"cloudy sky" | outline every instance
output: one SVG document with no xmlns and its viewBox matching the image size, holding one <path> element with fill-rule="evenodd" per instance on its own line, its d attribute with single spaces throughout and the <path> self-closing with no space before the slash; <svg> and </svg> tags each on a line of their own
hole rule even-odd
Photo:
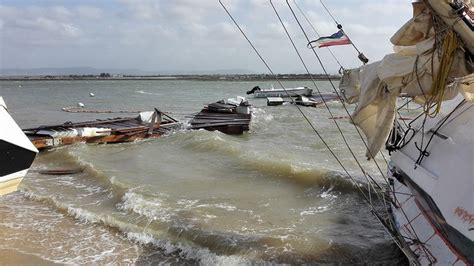
<svg viewBox="0 0 474 266">
<path fill-rule="evenodd" d="M 234 25 L 217 0 L 62 0 L 0 0 L 0 68 L 90 67 L 99 68 L 139 69 L 150 71 L 207 71 L 231 69 L 242 69 L 265 74 L 266 69 Z M 411 0 L 325 0 L 326 4 L 356 45 L 372 61 L 378 60 L 393 49 L 388 39 L 411 15 Z M 304 70 L 270 5 L 268 0 L 222 0 L 276 73 L 300 72 Z M 313 72 L 320 73 L 321 69 L 310 50 L 306 48 L 306 42 L 284 0 L 273 0 L 302 54 Z M 338 30 L 318 0 L 296 0 L 321 35 L 330 35 Z M 338 46 L 331 49 L 345 67 L 353 67 L 359 64 L 355 51 L 351 46 Z M 336 72 L 339 67 L 326 49 L 318 49 L 319 53 L 330 72 Z M 294 8 L 311 38 L 317 37 L 293 4 Z"/>
</svg>

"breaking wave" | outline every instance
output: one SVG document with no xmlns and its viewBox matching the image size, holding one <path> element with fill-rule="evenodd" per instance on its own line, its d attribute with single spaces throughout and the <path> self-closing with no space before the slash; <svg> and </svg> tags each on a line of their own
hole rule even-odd
<svg viewBox="0 0 474 266">
<path fill-rule="evenodd" d="M 99 212 L 76 206 L 71 203 L 65 203 L 52 196 L 43 196 L 32 192 L 24 191 L 25 197 L 31 200 L 46 203 L 68 216 L 83 222 L 104 226 L 112 230 L 118 230 L 131 241 L 143 245 L 148 245 L 155 249 L 168 260 L 172 258 L 189 262 L 198 262 L 205 265 L 214 264 L 238 264 L 256 262 L 258 258 L 249 258 L 246 253 L 249 243 L 247 237 L 216 232 L 203 231 L 198 228 L 184 224 L 175 217 L 173 221 L 168 219 L 158 219 L 159 215 L 166 212 L 153 201 L 144 200 L 144 196 L 128 191 L 121 202 L 117 202 L 116 208 L 124 212 L 118 215 L 106 210 Z M 261 245 L 257 237 L 252 242 L 254 246 Z M 238 248 L 233 243 L 243 242 L 242 247 Z"/>
<path fill-rule="evenodd" d="M 181 243 L 175 244 L 168 240 L 157 240 L 150 235 L 145 233 L 135 233 L 131 232 L 126 234 L 128 239 L 134 242 L 145 245 L 151 245 L 154 247 L 159 248 L 166 257 L 178 257 L 194 263 L 199 263 L 203 265 L 229 265 L 250 264 L 252 261 L 244 257 L 235 255 L 225 256 L 217 255 L 213 253 L 206 248 L 197 248 L 187 244 Z"/>
<path fill-rule="evenodd" d="M 302 185 L 309 186 L 333 187 L 337 190 L 348 192 L 355 190 L 355 185 L 359 186 L 364 183 L 362 179 L 356 184 L 348 177 L 340 172 L 294 161 L 280 158 L 272 158 L 272 156 L 249 148 L 228 136 L 222 133 L 214 131 L 212 132 L 201 130 L 203 131 L 192 131 L 185 134 L 177 134 L 174 142 L 183 145 L 185 149 L 190 149 L 197 152 L 208 153 L 212 153 L 225 156 L 232 160 L 236 160 L 241 167 L 279 178 Z"/>
<path fill-rule="evenodd" d="M 268 114 L 264 109 L 260 108 L 253 108 L 252 111 L 252 119 L 251 121 L 252 125 L 261 123 L 262 122 L 268 122 L 273 120 L 274 118 L 275 117 L 271 114 Z"/>
<path fill-rule="evenodd" d="M 148 195 L 145 189 L 116 181 L 114 177 L 103 173 L 90 162 L 80 156 L 90 151 L 87 145 L 77 145 L 58 149 L 44 156 L 35 167 L 39 168 L 48 166 L 45 162 L 58 161 L 70 167 L 78 167 L 84 170 L 76 180 L 66 179 L 71 189 L 79 191 L 73 195 L 58 197 L 53 193 L 38 191 L 32 186 L 24 192 L 27 198 L 46 203 L 65 215 L 80 221 L 99 225 L 121 233 L 131 241 L 154 249 L 165 258 L 184 262 L 208 264 L 245 264 L 272 261 L 284 263 L 301 263 L 319 260 L 317 254 L 302 254 L 292 248 L 295 240 L 261 234 L 247 234 L 231 231 L 223 231 L 206 229 L 191 219 L 200 206 L 197 202 L 174 202 L 165 194 L 157 192 Z M 187 131 L 178 133 L 170 137 L 169 141 L 174 142 L 185 150 L 219 156 L 237 162 L 242 168 L 259 172 L 270 178 L 277 178 L 306 187 L 318 186 L 339 192 L 355 192 L 352 182 L 340 173 L 327 169 L 317 168 L 283 159 L 274 160 L 270 156 L 248 149 L 232 137 L 218 132 L 198 131 Z M 326 205 L 307 208 L 299 213 L 302 218 L 327 212 L 329 207 Z M 89 189 L 91 185 L 100 187 L 96 192 L 80 199 L 89 199 L 88 203 L 76 203 L 74 196 L 81 195 L 82 191 Z M 222 202 L 211 205 L 215 209 L 221 209 L 227 211 L 239 211 L 237 207 Z M 153 255 L 149 256 L 140 259 L 153 261 Z M 127 144 L 126 148 L 134 147 Z M 75 188 L 76 182 L 80 182 Z M 324 192 L 321 197 L 325 197 Z"/>
</svg>

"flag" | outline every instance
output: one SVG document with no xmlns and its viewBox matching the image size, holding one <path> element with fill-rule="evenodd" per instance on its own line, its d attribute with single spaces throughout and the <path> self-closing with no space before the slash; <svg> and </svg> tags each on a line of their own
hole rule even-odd
<svg viewBox="0 0 474 266">
<path fill-rule="evenodd" d="M 315 40 L 308 43 L 308 48 L 310 48 L 319 47 L 319 48 L 337 45 L 342 45 L 351 44 L 351 42 L 349 38 L 344 33 L 341 29 L 339 31 L 335 33 L 330 36 L 325 37 L 321 37 Z"/>
</svg>

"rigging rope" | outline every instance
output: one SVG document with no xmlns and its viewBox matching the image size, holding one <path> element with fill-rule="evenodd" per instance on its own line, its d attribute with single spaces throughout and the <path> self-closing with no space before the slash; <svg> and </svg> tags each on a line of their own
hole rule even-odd
<svg viewBox="0 0 474 266">
<path fill-rule="evenodd" d="M 420 152 L 418 159 L 416 161 L 416 165 L 420 165 L 424 158 L 424 157 L 429 156 L 428 148 L 431 143 L 433 139 L 433 138 L 441 128 L 448 120 L 454 112 L 458 110 L 462 105 L 466 103 L 466 100 L 463 100 L 445 117 L 441 120 L 443 120 L 435 130 L 431 132 L 432 134 L 425 147 L 423 149 L 423 144 L 422 142 L 421 147 L 416 146 L 417 148 Z M 424 132 L 422 132 L 423 134 L 424 136 Z"/>
<path fill-rule="evenodd" d="M 365 65 L 366 64 L 369 62 L 369 59 L 361 52 L 359 50 L 356 46 L 352 41 L 348 35 L 347 35 L 343 29 L 343 28 L 342 24 L 338 23 L 334 16 L 332 14 L 326 6 L 323 1 L 324 0 L 320 0 L 321 5 L 323 6 L 326 11 L 331 17 L 336 24 L 338 29 L 342 31 L 347 37 L 350 41 L 351 44 L 354 48 L 357 51 L 359 60 Z"/>
<path fill-rule="evenodd" d="M 369 175 L 368 175 L 356 158 L 356 161 L 361 169 L 368 183 L 369 193 L 369 197 L 368 202 L 371 207 L 372 205 L 372 199 L 370 191 L 370 188 L 374 189 L 374 191 L 378 197 L 382 199 L 386 211 L 388 214 L 388 207 L 386 203 L 384 195 L 380 196 L 377 191 L 373 186 L 375 183 L 380 189 L 380 185 Z M 309 39 L 304 29 L 298 19 L 291 6 L 287 0 L 286 2 L 294 17 L 307 40 L 309 43 Z M 318 60 L 326 75 L 329 76 L 322 62 L 313 47 L 313 52 Z M 376 161 L 374 156 L 372 156 L 376 165 L 382 176 L 388 185 L 388 181 L 385 176 L 385 175 Z M 361 139 L 367 148 L 367 145 L 359 131 L 355 125 L 354 125 Z M 347 114 L 352 122 L 352 118 L 349 113 L 343 101 L 342 103 L 344 108 Z M 331 80 L 329 80 L 332 86 L 335 93 L 340 97 L 334 85 Z M 335 119 L 334 121 L 339 130 L 339 127 Z M 354 155 L 349 146 L 348 147 L 352 155 Z M 341 131 L 344 140 L 345 140 L 344 136 Z M 291 38 L 288 33 L 287 33 L 290 38 L 291 41 Z M 369 181 L 368 177 L 372 180 Z M 328 109 L 331 115 L 331 111 Z M 393 229 L 393 224 L 391 224 L 391 225 Z M 293 45 L 297 50 L 294 44 Z M 303 62 L 302 58 L 300 58 Z M 347 142 L 346 143 L 348 146 Z"/>
<path fill-rule="evenodd" d="M 371 211 L 383 225 L 393 240 L 402 251 L 406 252 L 406 249 L 403 248 L 397 237 L 395 230 L 395 226 L 390 218 L 387 224 L 387 220 L 383 219 L 372 203 L 371 187 L 378 196 L 377 190 L 373 186 L 372 182 L 368 181 L 369 196 L 366 195 L 360 186 L 356 185 L 371 208 Z M 286 93 L 289 97 L 289 94 L 283 85 L 256 48 L 246 35 L 222 2 L 222 0 L 219 0 L 219 2 L 234 23 L 253 49 L 258 56 Z M 299 111 L 311 127 L 315 133 L 320 139 L 348 176 L 354 181 L 355 181 L 340 160 L 322 137 L 308 118 L 301 109 L 301 108 L 296 105 L 295 106 Z M 287 4 L 309 43 L 309 39 L 306 33 L 302 27 L 296 15 L 287 0 L 286 0 Z M 327 77 L 329 77 L 329 75 L 313 47 L 313 52 L 321 65 Z M 371 156 L 388 185 L 388 181 L 376 161 L 375 156 Z M 382 198 L 386 213 L 388 213 L 387 203 L 385 198 L 382 194 Z M 367 148 L 367 145 L 356 125 L 354 125 L 361 139 Z M 331 80 L 329 80 L 331 85 L 338 96 L 339 96 L 337 90 Z M 344 103 L 343 105 L 353 124 L 353 121 Z M 279 17 L 278 13 L 270 0 L 272 6 Z M 377 186 L 378 183 L 369 176 Z M 407 216 L 402 208 L 402 212 L 405 217 Z M 382 156 L 387 164 L 387 161 L 382 153 Z M 295 99 L 290 98 L 293 103 Z M 416 239 L 418 239 L 418 237 L 415 232 Z M 362 168 L 363 173 L 365 173 L 364 169 Z M 408 254 L 407 257 L 411 257 Z M 304 65 L 304 61 L 302 61 Z M 317 88 L 316 83 L 315 86 Z M 319 88 L 318 91 L 320 93 Z M 409 224 L 410 228 L 411 224 Z"/>
<path fill-rule="evenodd" d="M 134 110 L 115 110 L 117 111 L 109 110 L 97 110 L 85 109 L 81 107 L 69 106 L 65 107 L 64 107 L 60 110 L 71 113 L 139 113 L 144 111 Z"/>
<path fill-rule="evenodd" d="M 253 44 L 239 25 L 223 3 L 222 4 L 222 0 L 219 0 L 219 2 L 225 11 L 239 30 L 244 37 L 268 70 L 285 92 L 290 98 L 292 103 L 295 103 L 294 99 L 290 95 L 289 93 L 275 74 L 266 61 L 261 55 L 260 53 Z M 298 110 L 309 125 L 325 146 L 341 167 L 348 177 L 353 178 L 352 176 L 335 153 L 329 146 L 322 136 L 318 131 L 313 124 L 298 105 L 293 104 Z M 358 185 L 355 186 L 361 189 Z"/>
<path fill-rule="evenodd" d="M 69 106 L 61 108 L 62 111 L 72 113 L 98 113 L 96 114 L 103 113 L 137 113 L 146 112 L 148 111 L 138 110 L 103 110 L 85 109 L 81 107 L 72 106 Z M 177 115 L 192 116 L 196 114 L 183 113 L 177 112 L 167 112 L 159 111 L 163 114 L 173 114 Z"/>
<path fill-rule="evenodd" d="M 430 117 L 434 117 L 439 113 L 444 96 L 445 90 L 447 84 L 448 76 L 452 68 L 454 61 L 455 57 L 455 53 L 458 48 L 458 40 L 456 35 L 453 30 L 449 30 L 446 35 L 446 37 L 443 42 L 443 45 L 441 50 L 441 54 L 440 67 L 438 73 L 435 77 L 431 89 L 428 104 L 435 103 L 436 107 L 433 112 L 429 113 Z"/>
<path fill-rule="evenodd" d="M 351 122 L 354 126 L 360 138 L 364 144 L 368 151 L 368 146 L 360 131 L 355 124 L 350 113 L 347 108 L 346 104 L 342 101 L 342 105 L 347 115 L 350 118 Z M 285 0 L 292 14 L 300 28 L 306 39 L 309 43 L 309 38 L 306 32 L 302 26 L 299 20 L 289 2 L 289 0 Z M 328 77 L 329 78 L 329 74 L 319 56 L 314 48 L 312 48 L 313 53 L 321 66 L 327 78 Z M 372 154 L 369 150 L 370 155 L 374 160 L 374 162 L 382 176 L 383 176 L 387 184 L 389 183 L 386 179 L 385 175 L 378 164 L 375 158 L 376 154 Z M 341 98 L 340 94 L 339 93 L 331 79 L 328 79 L 333 89 L 337 96 Z M 380 153 L 386 164 L 387 165 L 389 164 L 388 163 L 383 153 Z"/>
<path fill-rule="evenodd" d="M 296 0 L 293 0 L 294 3 L 297 8 L 303 16 L 307 22 L 313 30 L 319 39 L 320 36 L 321 38 L 321 36 L 315 28 L 313 24 L 310 21 L 306 15 L 297 3 Z M 326 47 L 330 53 L 331 55 L 340 67 L 340 70 L 344 70 L 344 68 L 330 48 L 331 47 Z"/>
<path fill-rule="evenodd" d="M 394 231 L 395 226 L 390 218 L 389 223 L 391 224 L 388 224 L 382 219 L 378 213 L 373 207 L 370 198 L 368 201 L 373 213 L 379 220 L 390 235 L 392 239 L 403 252 L 409 257 L 409 255 L 397 239 L 397 235 Z M 285 0 L 294 17 L 299 26 L 306 38 L 308 42 L 310 41 L 305 31 L 302 26 L 288 1 L 289 0 Z M 359 135 L 365 146 L 368 147 L 359 130 L 355 125 L 343 101 L 342 103 L 344 108 L 351 120 L 351 121 Z M 388 180 L 385 176 L 377 162 L 376 163 L 375 157 L 371 154 L 378 169 L 382 175 L 388 187 L 390 187 Z M 315 50 L 312 47 L 313 52 L 320 64 L 323 70 L 327 76 L 329 76 L 323 64 Z M 382 197 L 382 201 L 384 205 L 386 214 L 390 213 L 389 212 L 385 197 Z M 339 96 L 337 90 L 331 80 L 329 80 L 336 94 Z M 407 217 L 405 212 L 402 208 L 402 212 L 405 217 Z M 387 164 L 388 166 L 388 163 L 382 153 L 382 156 Z M 415 236 L 418 237 L 415 232 Z"/>
<path fill-rule="evenodd" d="M 368 189 L 368 197 L 363 193 L 364 197 L 371 208 L 373 213 L 379 220 L 384 226 L 384 227 L 389 233 L 396 244 L 402 249 L 401 245 L 396 239 L 394 230 L 395 226 L 390 219 L 388 224 L 381 218 L 379 214 L 374 208 L 372 201 L 372 195 L 371 190 L 373 189 L 378 198 L 382 200 L 386 215 L 389 214 L 388 206 L 384 195 L 380 193 L 377 193 L 377 189 L 373 187 L 374 184 L 381 188 L 377 182 L 368 174 L 358 162 L 349 145 L 345 142 L 346 144 L 349 150 L 354 157 L 356 161 L 359 165 L 367 181 Z M 273 8 L 293 46 L 299 57 L 309 74 L 309 70 L 308 70 L 295 45 L 284 24 L 282 21 L 271 0 L 270 1 Z M 375 162 L 385 180 L 388 182 L 385 178 L 384 174 L 381 170 L 377 163 Z M 287 1 L 289 7 L 296 19 L 297 19 L 291 7 Z M 327 105 L 326 106 L 330 114 L 332 115 L 332 113 Z M 341 130 L 340 132 L 344 140 L 345 141 L 345 138 Z M 301 26 L 298 20 L 297 21 L 304 33 L 305 33 Z M 336 121 L 335 123 L 339 130 L 340 129 Z M 320 94 L 318 87 L 314 84 L 318 91 Z M 325 67 L 321 64 L 323 68 Z M 362 136 L 360 136 L 363 141 Z"/>
<path fill-rule="evenodd" d="M 285 32 L 291 43 L 301 62 L 316 89 L 324 104 L 335 124 L 347 148 L 351 154 L 359 168 L 360 168 L 362 173 L 366 179 L 368 184 L 372 184 L 372 186 L 374 182 L 380 190 L 381 188 L 376 181 L 371 177 L 367 173 L 363 167 L 360 163 L 349 144 L 339 124 L 336 120 L 334 115 L 327 103 L 327 102 L 322 95 L 320 90 L 315 81 L 308 68 L 296 46 L 294 42 L 282 20 L 278 12 L 273 4 L 272 0 L 269 1 L 277 17 Z M 369 191 L 369 199 L 371 204 L 371 199 L 370 188 Z M 369 180 L 369 176 L 370 178 L 372 180 Z M 374 190 L 376 189 L 372 187 Z"/>
</svg>

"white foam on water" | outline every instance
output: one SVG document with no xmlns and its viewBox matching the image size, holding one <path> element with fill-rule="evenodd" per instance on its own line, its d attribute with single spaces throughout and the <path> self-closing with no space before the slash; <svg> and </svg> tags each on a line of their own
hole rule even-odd
<svg viewBox="0 0 474 266">
<path fill-rule="evenodd" d="M 108 227 L 99 226 L 88 224 L 99 221 L 100 217 L 96 217 L 93 213 L 71 206 L 65 209 L 66 205 L 57 203 L 53 197 L 49 198 L 36 195 L 32 192 L 22 194 L 16 193 L 12 200 L 15 204 L 11 210 L 7 210 L 4 219 L 5 223 L 0 223 L 0 232 L 7 228 L 6 234 L 12 238 L 7 241 L 0 242 L 0 248 L 34 256 L 50 262 L 64 264 L 93 264 L 118 263 L 134 263 L 129 259 L 138 257 L 140 250 L 137 245 L 132 245 L 120 236 L 110 232 Z M 86 224 L 69 219 L 62 213 L 56 211 L 54 207 L 62 210 L 66 210 L 68 214 L 81 221 L 87 221 Z M 10 228 L 9 224 L 17 224 Z M 0 234 L 1 238 L 7 239 Z"/>
<path fill-rule="evenodd" d="M 300 211 L 300 216 L 311 215 L 313 215 L 325 212 L 331 207 L 328 205 L 326 206 L 311 207 L 301 212 Z"/>
<path fill-rule="evenodd" d="M 192 208 L 195 204 L 199 202 L 199 200 L 197 200 L 181 199 L 177 201 L 177 204 L 183 206 L 183 209 L 188 209 Z"/>
<path fill-rule="evenodd" d="M 74 217 L 79 220 L 84 221 L 91 223 L 97 223 L 101 222 L 101 219 L 95 213 L 88 211 L 87 210 L 71 206 L 68 206 L 67 208 L 67 212 L 70 216 Z"/>
<path fill-rule="evenodd" d="M 158 220 L 162 222 L 170 222 L 173 215 L 172 209 L 164 204 L 163 200 L 157 197 L 150 198 L 146 198 L 142 195 L 129 191 L 122 197 L 122 202 L 117 205 L 119 209 L 127 211 L 131 211 L 138 214 L 146 217 L 153 220 Z"/>
<path fill-rule="evenodd" d="M 268 113 L 264 110 L 263 109 L 254 107 L 253 109 L 252 107 L 252 123 L 268 122 L 273 120 L 274 118 L 275 117 L 271 114 L 266 114 Z"/>
<path fill-rule="evenodd" d="M 190 245 L 182 243 L 173 243 L 168 240 L 158 240 L 154 238 L 148 234 L 140 233 L 127 233 L 127 237 L 132 241 L 147 245 L 152 245 L 159 248 L 163 251 L 164 255 L 176 255 L 183 259 L 188 260 L 199 262 L 200 265 L 234 265 L 251 264 L 251 261 L 247 258 L 240 256 L 235 255 L 229 256 L 218 255 L 205 248 L 194 247 Z"/>
<path fill-rule="evenodd" d="M 329 190 L 325 191 L 322 192 L 319 196 L 324 199 L 337 199 L 338 197 L 338 196 L 333 194 L 332 192 L 331 194 L 333 186 Z"/>
<path fill-rule="evenodd" d="M 216 208 L 223 209 L 227 211 L 233 211 L 237 210 L 237 207 L 226 203 L 219 203 L 217 204 L 205 204 L 197 205 L 196 208 Z"/>
</svg>

